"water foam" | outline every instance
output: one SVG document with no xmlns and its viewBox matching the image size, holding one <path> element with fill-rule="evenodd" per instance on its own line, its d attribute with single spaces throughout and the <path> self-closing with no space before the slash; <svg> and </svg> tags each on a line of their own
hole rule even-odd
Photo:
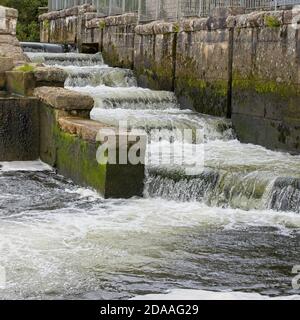
<svg viewBox="0 0 300 320">
<path fill-rule="evenodd" d="M 233 292 L 226 291 L 220 292 L 201 290 L 176 289 L 175 289 L 167 293 L 161 294 L 151 294 L 142 296 L 138 296 L 132 299 L 133 300 L 184 300 L 191 300 L 189 301 L 198 300 L 300 300 L 300 295 L 283 296 L 273 297 L 258 294 L 258 293 Z"/>
<path fill-rule="evenodd" d="M 0 162 L 0 171 L 4 172 L 17 171 L 49 171 L 53 170 L 53 168 L 39 160 L 35 161 L 20 161 L 4 162 Z"/>
</svg>

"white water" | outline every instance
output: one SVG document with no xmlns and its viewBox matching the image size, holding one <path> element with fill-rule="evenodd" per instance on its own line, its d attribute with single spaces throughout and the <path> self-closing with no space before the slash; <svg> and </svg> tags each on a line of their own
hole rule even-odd
<svg viewBox="0 0 300 320">
<path fill-rule="evenodd" d="M 50 166 L 46 164 L 39 160 L 35 161 L 22 161 L 4 162 L 0 162 L 0 171 L 4 172 L 8 172 L 13 171 L 11 172 L 18 171 L 29 171 L 33 172 L 38 171 L 49 171 L 54 170 Z"/>
<path fill-rule="evenodd" d="M 49 58 L 50 64 L 63 65 L 72 75 L 76 90 L 90 93 L 95 99 L 95 107 L 92 113 L 93 118 L 115 125 L 120 120 L 127 120 L 131 127 L 146 128 L 149 133 L 154 127 L 170 131 L 162 134 L 164 144 L 176 129 L 204 129 L 205 171 L 199 174 L 196 166 L 189 168 L 189 176 L 184 165 L 148 165 L 144 199 L 106 200 L 91 190 L 81 188 L 52 172 L 0 171 L 0 266 L 5 266 L 7 277 L 6 288 L 0 292 L 0 298 L 92 299 L 113 298 L 181 299 L 241 299 L 298 298 L 299 292 L 292 289 L 292 267 L 299 264 L 300 223 L 298 187 L 295 178 L 300 178 L 299 158 L 281 153 L 268 151 L 262 147 L 242 144 L 235 140 L 234 132 L 227 120 L 200 115 L 188 110 L 181 110 L 172 94 L 151 91 L 134 87 L 135 80 L 130 72 L 110 69 L 93 59 L 85 63 L 86 56 L 79 56 L 75 67 L 70 66 L 74 57 L 63 60 Z M 153 151 L 147 160 L 154 160 L 159 157 L 159 143 L 149 143 L 148 149 Z M 95 85 L 85 86 L 87 66 L 94 64 L 92 80 Z M 182 147 L 175 136 L 174 146 L 177 151 Z M 105 79 L 110 73 L 110 89 Z"/>
<path fill-rule="evenodd" d="M 277 297 L 273 298 L 268 296 L 264 296 L 256 293 L 230 292 L 217 292 L 201 290 L 184 290 L 176 289 L 164 294 L 152 294 L 143 296 L 139 296 L 131 300 L 187 300 L 191 301 L 196 300 L 253 300 L 300 300 L 300 295 L 285 296 Z"/>
</svg>

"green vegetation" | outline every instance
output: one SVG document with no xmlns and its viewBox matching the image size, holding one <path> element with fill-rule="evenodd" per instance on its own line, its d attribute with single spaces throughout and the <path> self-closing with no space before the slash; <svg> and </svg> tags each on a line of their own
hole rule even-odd
<svg viewBox="0 0 300 320">
<path fill-rule="evenodd" d="M 273 16 L 266 16 L 265 19 L 265 23 L 267 27 L 276 28 L 280 27 L 281 24 L 277 17 Z"/>
<path fill-rule="evenodd" d="M 47 0 L 1 0 L 1 5 L 17 9 L 19 11 L 19 15 L 17 29 L 17 36 L 20 41 L 39 41 L 40 36 L 39 35 L 38 9 L 40 7 L 47 6 Z"/>
<path fill-rule="evenodd" d="M 173 26 L 173 30 L 175 33 L 179 33 L 180 29 L 180 27 L 178 23 L 175 23 Z"/>
<path fill-rule="evenodd" d="M 102 30 L 106 27 L 106 23 L 105 20 L 100 20 L 99 23 L 99 29 Z"/>
<path fill-rule="evenodd" d="M 33 72 L 34 70 L 34 66 L 33 66 L 29 64 L 24 64 L 24 65 L 16 67 L 15 69 L 14 67 L 14 71 L 27 72 Z"/>
</svg>

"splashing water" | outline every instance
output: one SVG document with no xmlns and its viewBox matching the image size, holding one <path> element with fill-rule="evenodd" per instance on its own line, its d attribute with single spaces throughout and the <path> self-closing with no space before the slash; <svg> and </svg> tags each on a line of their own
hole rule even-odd
<svg viewBox="0 0 300 320">
<path fill-rule="evenodd" d="M 153 128 L 164 130 L 158 139 L 149 141 L 147 159 L 147 178 L 145 182 L 145 197 L 141 199 L 117 200 L 105 200 L 91 190 L 80 188 L 52 171 L 32 171 L 33 166 L 3 164 L 0 173 L 0 265 L 5 267 L 7 276 L 5 289 L 0 289 L 1 298 L 87 299 L 130 298 L 152 294 L 160 294 L 172 290 L 170 296 L 183 299 L 193 293 L 200 297 L 265 298 L 291 296 L 298 299 L 299 292 L 291 287 L 293 265 L 299 265 L 300 222 L 299 207 L 299 157 L 270 151 L 258 146 L 242 144 L 237 141 L 229 121 L 198 114 L 188 110 L 181 110 L 173 94 L 137 88 L 133 74 L 127 70 L 114 70 L 96 61 L 91 77 L 86 75 L 91 62 L 84 63 L 80 55 L 75 67 L 55 57 L 55 64 L 60 65 L 71 74 L 65 85 L 71 89 L 91 94 L 95 100 L 95 107 L 91 115 L 93 119 L 116 125 L 119 120 L 127 120 L 131 128 L 145 128 L 149 134 Z M 184 164 L 157 164 L 161 139 L 164 146 L 172 134 L 175 154 L 187 143 L 174 136 L 173 131 L 187 129 L 204 129 L 203 151 L 204 155 L 204 170 L 198 173 L 197 166 L 189 167 L 189 175 Z M 113 73 L 118 74 L 114 81 L 107 82 L 106 76 Z M 191 159 L 198 154 L 188 154 Z"/>
</svg>

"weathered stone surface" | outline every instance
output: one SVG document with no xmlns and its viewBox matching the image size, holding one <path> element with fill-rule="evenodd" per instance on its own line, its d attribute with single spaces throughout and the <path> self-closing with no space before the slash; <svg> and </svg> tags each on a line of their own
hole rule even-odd
<svg viewBox="0 0 300 320">
<path fill-rule="evenodd" d="M 105 26 L 105 22 L 103 18 L 94 18 L 90 20 L 87 20 L 85 26 L 87 29 L 94 28 L 100 28 L 101 24 L 104 26 Z"/>
<path fill-rule="evenodd" d="M 10 34 L 15 35 L 16 33 L 16 26 L 17 22 L 18 12 L 16 9 L 4 7 L 5 6 L 0 6 L 0 34 Z"/>
<path fill-rule="evenodd" d="M 6 87 L 7 85 L 7 91 L 11 93 L 23 96 L 32 96 L 36 84 L 35 81 L 34 74 L 33 72 L 11 71 L 7 71 L 6 74 L 7 82 Z"/>
<path fill-rule="evenodd" d="M 83 139 L 83 140 L 87 140 L 95 142 L 96 140 L 97 135 L 99 131 L 100 130 L 104 128 L 113 128 L 103 123 L 102 123 L 88 119 L 84 119 L 76 117 L 61 117 L 58 121 L 61 130 L 67 133 L 75 135 Z"/>
<path fill-rule="evenodd" d="M 97 151 L 100 145 L 95 138 L 96 133 L 100 129 L 107 126 L 90 120 L 86 120 L 79 118 L 59 116 L 60 111 L 54 109 L 47 105 L 43 104 L 40 107 L 40 156 L 42 160 L 56 168 L 58 173 L 63 175 L 81 185 L 91 187 L 103 194 L 107 198 L 129 198 L 133 196 L 142 196 L 144 182 L 145 169 L 143 164 L 134 165 L 128 164 L 99 164 L 96 159 Z"/>
<path fill-rule="evenodd" d="M 123 15 L 109 19 L 108 23 L 107 18 L 104 19 L 105 23 L 103 29 L 101 40 L 102 40 L 101 45 L 103 57 L 106 63 L 112 66 L 118 67 L 133 68 L 134 52 L 134 47 L 135 29 L 137 21 L 132 15 Z M 125 24 L 127 20 L 129 24 Z"/>
<path fill-rule="evenodd" d="M 130 25 L 132 24 L 137 25 L 138 19 L 138 15 L 134 13 L 129 13 L 125 14 L 116 16 L 111 16 L 104 18 L 105 24 L 107 26 L 111 26 L 126 25 Z"/>
<path fill-rule="evenodd" d="M 135 40 L 134 68 L 138 78 L 138 84 L 143 87 L 146 87 L 157 90 L 168 90 L 172 91 L 174 88 L 174 72 L 175 54 L 176 34 L 172 33 L 156 34 L 148 34 L 144 34 L 136 35 Z"/>
<path fill-rule="evenodd" d="M 15 36 L 11 35 L 4 35 L 0 33 L 0 56 L 3 57 L 7 57 L 13 59 L 13 61 L 14 65 L 21 64 L 27 61 L 29 61 L 28 57 L 25 56 Z"/>
<path fill-rule="evenodd" d="M 234 34 L 232 100 L 232 120 L 239 138 L 243 142 L 250 142 L 259 144 L 272 149 L 289 151 L 293 153 L 300 153 L 300 135 L 299 131 L 300 125 L 300 114 L 299 110 L 300 98 L 300 86 L 299 77 L 300 73 L 299 58 L 299 40 L 298 31 L 290 25 L 283 25 L 282 10 L 275 13 L 261 13 L 255 15 L 257 23 L 252 23 L 250 28 L 236 29 Z M 266 17 L 277 17 L 268 25 Z M 269 25 L 273 21 L 273 26 Z"/>
<path fill-rule="evenodd" d="M 0 73 L 2 73 L 13 69 L 14 65 L 13 60 L 11 58 L 5 57 L 0 57 Z"/>
<path fill-rule="evenodd" d="M 73 110 L 90 110 L 93 108 L 94 102 L 90 96 L 86 95 L 62 88 L 46 87 L 39 87 L 34 90 L 34 96 L 44 103 L 56 109 L 64 110 L 68 111 Z"/>
<path fill-rule="evenodd" d="M 199 112 L 220 116 L 226 116 L 228 103 L 229 77 L 229 70 L 230 35 L 228 30 L 202 30 L 190 33 L 182 32 L 178 34 L 176 58 L 176 80 L 175 91 L 183 107 L 194 109 Z"/>
<path fill-rule="evenodd" d="M 44 67 L 37 66 L 34 70 L 34 74 L 36 82 L 37 82 L 37 86 L 59 86 L 63 87 L 66 79 L 68 75 L 67 74 L 64 70 L 59 68 L 53 67 Z"/>
<path fill-rule="evenodd" d="M 18 97 L 2 98 L 0 96 L 0 161 L 22 161 L 37 160 L 39 157 L 39 119 L 38 104 L 36 99 L 30 98 L 31 99 Z"/>
<path fill-rule="evenodd" d="M 135 17 L 129 15 L 93 19 L 69 17 L 68 28 L 63 13 L 59 15 L 53 13 L 53 20 L 50 24 L 53 39 L 57 40 L 91 44 L 99 42 L 105 61 L 113 66 L 128 67 L 135 69 L 140 86 L 156 89 L 175 90 L 182 106 L 213 115 L 229 116 L 232 110 L 234 123 L 241 141 L 260 143 L 266 147 L 297 152 L 298 144 L 299 94 L 300 74 L 299 63 L 300 33 L 294 25 L 295 17 L 293 10 L 257 11 L 241 15 L 241 8 L 219 8 L 217 14 L 207 18 L 194 18 L 182 19 L 173 23 L 161 21 L 136 26 Z M 252 142 L 247 133 L 243 134 L 243 125 L 240 119 L 248 118 L 248 132 L 256 131 Z M 281 141 L 272 141 L 267 137 L 268 133 L 277 137 L 279 132 Z M 255 126 L 256 120 L 260 125 L 258 132 Z M 231 16 L 227 15 L 231 9 Z M 289 136 L 285 132 L 291 132 Z"/>
<path fill-rule="evenodd" d="M 0 57 L 4 57 L 12 59 L 14 64 L 16 65 L 23 62 L 28 61 L 28 59 L 24 54 L 20 46 L 18 41 L 15 36 L 16 34 L 16 27 L 18 14 L 17 10 L 0 6 Z M 5 70 L 0 70 L 1 73 Z"/>
</svg>

